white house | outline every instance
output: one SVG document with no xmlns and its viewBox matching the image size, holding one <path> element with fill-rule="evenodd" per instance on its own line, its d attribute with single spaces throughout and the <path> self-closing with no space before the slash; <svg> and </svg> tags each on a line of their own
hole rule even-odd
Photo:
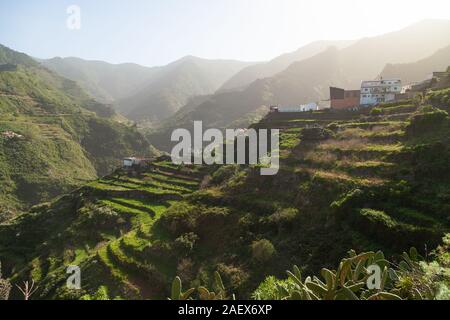
<svg viewBox="0 0 450 320">
<path fill-rule="evenodd" d="M 382 79 L 380 80 L 366 81 L 362 81 L 361 85 L 360 102 L 360 106 L 365 106 L 376 105 L 380 103 L 394 101 L 396 94 L 400 94 L 402 90 L 402 84 L 401 79 Z"/>
<path fill-rule="evenodd" d="M 305 104 L 297 106 L 274 107 L 271 108 L 272 111 L 283 113 L 303 112 L 311 111 L 315 111 L 319 110 L 317 103 L 313 102 L 311 103 Z"/>
<path fill-rule="evenodd" d="M 140 165 L 141 161 L 142 160 L 134 157 L 129 157 L 131 158 L 124 158 L 123 161 L 123 166 L 128 168 L 136 165 Z"/>
</svg>

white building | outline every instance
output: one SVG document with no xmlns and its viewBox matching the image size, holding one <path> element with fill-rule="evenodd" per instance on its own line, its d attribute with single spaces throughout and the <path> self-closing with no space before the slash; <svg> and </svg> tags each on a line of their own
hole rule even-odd
<svg viewBox="0 0 450 320">
<path fill-rule="evenodd" d="M 311 103 L 305 104 L 297 106 L 291 106 L 293 107 L 288 106 L 282 107 L 276 107 L 276 113 L 277 112 L 285 113 L 296 112 L 300 112 L 315 111 L 319 110 L 317 103 L 313 102 Z M 275 110 L 275 109 L 273 110 L 274 112 Z"/>
<path fill-rule="evenodd" d="M 402 83 L 400 79 L 380 79 L 382 80 L 363 81 L 361 85 L 360 106 L 365 106 L 376 105 L 385 102 L 395 101 L 395 95 L 401 93 L 402 89 Z"/>
<path fill-rule="evenodd" d="M 141 161 L 142 160 L 134 157 L 129 157 L 131 158 L 124 158 L 123 161 L 123 166 L 126 167 L 132 167 L 136 165 L 140 165 Z"/>
</svg>

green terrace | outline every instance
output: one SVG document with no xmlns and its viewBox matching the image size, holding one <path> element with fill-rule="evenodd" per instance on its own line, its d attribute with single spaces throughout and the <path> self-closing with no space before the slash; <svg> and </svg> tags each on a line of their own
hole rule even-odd
<svg viewBox="0 0 450 320">
<path fill-rule="evenodd" d="M 198 189 L 205 173 L 204 168 L 184 167 L 175 166 L 169 162 L 153 162 L 150 167 L 136 176 L 121 169 L 110 175 L 90 183 L 77 191 L 82 193 L 85 201 L 78 210 L 77 219 L 89 216 L 96 221 L 93 229 L 82 228 L 83 222 L 72 223 L 70 228 L 61 230 L 55 239 L 43 244 L 42 255 L 32 261 L 29 265 L 17 270 L 13 279 L 31 276 L 39 282 L 43 291 L 53 289 L 56 281 L 62 281 L 65 273 L 64 265 L 78 265 L 82 268 L 84 276 L 92 280 L 92 290 L 96 289 L 96 279 L 103 279 L 102 283 L 118 295 L 139 298 L 155 298 L 165 296 L 165 287 L 154 287 L 149 279 L 151 275 L 169 279 L 175 272 L 168 262 L 163 258 L 146 253 L 162 236 L 155 224 L 169 207 Z M 116 219 L 111 228 L 107 226 L 107 219 Z M 46 292 L 47 295 L 57 295 L 57 292 Z M 106 214 L 106 216 L 95 218 L 100 213 Z M 61 219 L 67 219 L 62 211 Z M 88 234 L 78 234 L 82 230 Z M 79 223 L 81 230 L 77 229 Z M 64 246 L 59 245 L 64 241 Z M 106 222 L 106 228 L 102 227 Z"/>
<path fill-rule="evenodd" d="M 111 175 L 89 185 L 94 189 L 99 188 L 103 191 L 111 191 L 115 196 L 98 198 L 97 205 L 105 206 L 122 215 L 130 218 L 131 224 L 130 232 L 122 232 L 121 236 L 105 243 L 91 259 L 98 259 L 109 276 L 114 288 L 128 288 L 136 297 L 145 298 L 154 298 L 160 296 L 163 289 L 152 286 L 149 276 L 154 275 L 172 277 L 174 272 L 162 258 L 153 258 L 144 252 L 152 247 L 153 239 L 157 233 L 154 224 L 176 200 L 166 200 L 163 195 L 175 195 L 180 198 L 195 191 L 199 188 L 202 169 L 192 167 L 188 168 L 174 165 L 169 162 L 153 162 L 149 168 L 138 177 L 131 177 L 118 173 Z M 146 193 L 163 196 L 161 198 L 155 197 L 145 197 Z M 145 193 L 129 193 L 128 190 L 142 191 Z"/>
</svg>

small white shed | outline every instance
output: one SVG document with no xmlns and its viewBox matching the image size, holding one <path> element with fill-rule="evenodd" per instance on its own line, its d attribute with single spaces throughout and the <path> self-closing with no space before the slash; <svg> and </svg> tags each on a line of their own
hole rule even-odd
<svg viewBox="0 0 450 320">
<path fill-rule="evenodd" d="M 124 158 L 123 161 L 123 166 L 126 167 L 131 167 L 136 165 L 140 165 L 141 160 L 137 158 L 133 157 L 128 157 L 130 158 Z"/>
</svg>

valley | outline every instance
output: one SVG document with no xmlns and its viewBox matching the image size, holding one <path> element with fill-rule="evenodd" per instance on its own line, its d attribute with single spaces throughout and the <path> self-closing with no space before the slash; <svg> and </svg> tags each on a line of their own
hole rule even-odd
<svg viewBox="0 0 450 320">
<path fill-rule="evenodd" d="M 177 274 L 190 286 L 211 285 L 213 271 L 218 270 L 227 288 L 241 298 L 250 298 L 268 273 L 280 277 L 292 264 L 300 265 L 305 274 L 317 273 L 321 268 L 334 265 L 351 248 L 357 252 L 382 250 L 390 258 L 414 245 L 422 255 L 437 246 L 450 228 L 448 221 L 448 164 L 450 159 L 448 106 L 431 106 L 432 101 L 448 101 L 449 89 L 430 93 L 427 102 L 405 101 L 379 107 L 384 113 L 378 116 L 370 109 L 361 111 L 323 111 L 293 114 L 271 114 L 253 126 L 261 128 L 280 128 L 280 172 L 274 177 L 261 177 L 256 166 L 199 166 L 175 165 L 164 160 L 155 160 L 147 168 L 134 173 L 121 170 L 91 183 L 51 203 L 33 208 L 31 212 L 0 228 L 0 252 L 6 259 L 2 266 L 15 279 L 33 278 L 40 283 L 37 298 L 80 298 L 85 294 L 95 295 L 98 290 L 105 290 L 111 298 L 120 297 L 130 299 L 163 299 L 170 295 L 170 283 Z M 75 264 L 81 266 L 84 284 L 82 292 L 65 289 L 65 266 Z"/>
<path fill-rule="evenodd" d="M 61 77 L 45 69 L 28 56 L 0 46 L 0 63 L 18 63 L 14 69 L 0 71 L 0 157 L 0 180 L 3 186 L 0 192 L 1 221 L 14 216 L 20 211 L 29 209 L 33 205 L 50 200 L 54 197 L 66 193 L 87 182 L 110 172 L 120 164 L 120 157 L 136 152 L 147 154 L 151 152 L 150 144 L 137 130 L 127 125 L 127 121 L 107 106 L 93 100 L 80 89 L 76 83 Z"/>
<path fill-rule="evenodd" d="M 315 41 L 266 61 L 251 62 L 229 59 L 209 59 L 188 55 L 164 65 L 149 67 L 132 63 L 111 63 L 74 57 L 39 59 L 0 45 L 0 300 L 31 298 L 16 285 L 35 284 L 31 299 L 42 300 L 450 300 L 450 36 L 449 20 L 423 20 L 399 30 L 354 40 Z M 258 161 L 212 165 L 195 153 L 209 141 L 202 133 L 213 128 L 221 141 L 220 132 L 251 132 L 264 129 L 278 131 L 279 147 L 258 146 Z M 260 160 L 278 155 L 279 165 L 272 175 L 261 174 L 269 166 Z M 79 270 L 81 288 L 67 286 L 68 270 Z M 194 163 L 173 161 L 180 145 Z M 226 144 L 230 145 L 238 139 L 226 135 Z M 379 278 L 376 286 L 369 283 L 374 276 Z M 176 129 L 181 142 L 172 137 Z"/>
</svg>

